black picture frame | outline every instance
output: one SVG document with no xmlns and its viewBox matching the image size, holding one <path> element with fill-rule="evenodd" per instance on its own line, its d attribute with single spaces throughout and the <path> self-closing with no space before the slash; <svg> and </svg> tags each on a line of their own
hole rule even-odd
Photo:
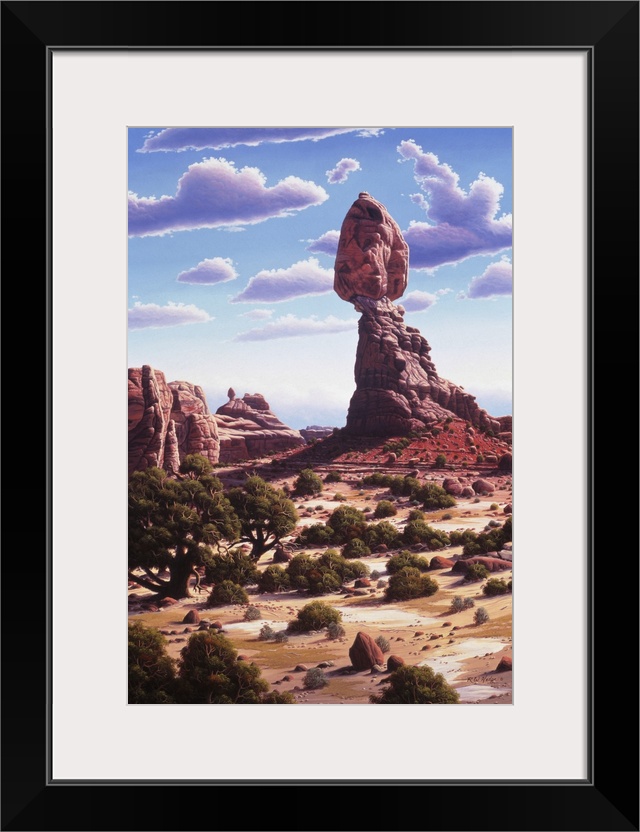
<svg viewBox="0 0 640 832">
<path fill-rule="evenodd" d="M 7 463 L 7 492 L 20 477 L 31 476 L 45 486 L 38 505 L 21 497 L 5 523 L 10 532 L 22 511 L 21 542 L 6 545 L 3 560 L 3 739 L 2 830 L 144 830 L 229 828 L 240 829 L 429 829 L 452 830 L 638 830 L 637 627 L 638 562 L 635 530 L 629 546 L 616 505 L 627 499 L 615 474 L 620 466 L 636 467 L 637 413 L 631 339 L 638 332 L 638 2 L 498 2 L 247 3 L 179 2 L 2 2 L 3 214 L 5 283 L 38 286 L 30 295 L 31 310 L 40 298 L 40 315 L 31 319 L 24 341 L 43 347 L 45 373 L 28 368 L 41 389 L 32 408 L 20 416 L 20 434 L 40 437 L 29 449 L 29 465 Z M 51 554 L 51 281 L 48 140 L 50 132 L 50 59 L 53 49 L 267 49 L 278 48 L 586 50 L 590 59 L 591 109 L 589 208 L 591 227 L 589 282 L 589 495 L 590 693 L 589 771 L 586 781 L 495 781 L 480 766 L 477 781 L 359 780 L 279 781 L 60 783 L 49 780 L 50 663 L 48 574 Z M 24 579 L 25 564 L 29 574 L 28 609 L 14 590 Z M 241 28 L 221 25 L 225 10 L 242 18 Z M 41 245 L 24 247 L 25 223 Z M 35 516 L 46 517 L 42 535 L 34 542 Z M 336 797 L 346 797 L 346 808 L 335 813 Z M 205 789 L 194 801 L 193 789 Z"/>
</svg>

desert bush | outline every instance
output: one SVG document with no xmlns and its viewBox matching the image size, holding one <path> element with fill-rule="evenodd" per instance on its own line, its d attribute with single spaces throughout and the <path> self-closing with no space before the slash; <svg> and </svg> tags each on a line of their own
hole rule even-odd
<svg viewBox="0 0 640 832">
<path fill-rule="evenodd" d="M 443 514 L 441 519 L 444 520 L 449 520 L 453 518 L 453 516 L 452 514 L 447 512 Z"/>
<path fill-rule="evenodd" d="M 390 642 L 384 636 L 380 635 L 375 640 L 375 642 L 384 654 L 390 651 Z"/>
<path fill-rule="evenodd" d="M 499 505 L 495 502 L 491 504 L 489 508 L 494 511 L 499 509 Z"/>
<path fill-rule="evenodd" d="M 407 518 L 408 522 L 421 521 L 425 520 L 425 513 L 418 509 L 412 509 L 408 514 Z"/>
<path fill-rule="evenodd" d="M 272 691 L 265 695 L 264 695 L 260 701 L 263 704 L 297 704 L 293 694 L 287 691 Z"/>
<path fill-rule="evenodd" d="M 347 500 L 346 496 L 340 492 L 336 492 L 333 497 L 333 501 L 343 502 Z"/>
<path fill-rule="evenodd" d="M 332 623 L 340 623 L 342 619 L 342 614 L 327 603 L 320 601 L 314 601 L 302 607 L 298 612 L 296 619 L 289 622 L 288 629 L 291 632 L 306 632 L 323 629 L 327 627 Z"/>
<path fill-rule="evenodd" d="M 436 468 L 441 468 L 445 466 L 447 462 L 446 456 L 443 454 L 438 454 L 435 459 L 434 466 Z"/>
<path fill-rule="evenodd" d="M 261 613 L 258 607 L 254 605 L 249 605 L 245 611 L 244 618 L 245 621 L 252 621 L 261 619 Z"/>
<path fill-rule="evenodd" d="M 381 577 L 381 573 L 377 570 L 373 570 L 370 574 L 370 577 L 372 581 L 376 581 Z"/>
<path fill-rule="evenodd" d="M 420 500 L 424 509 L 431 511 L 442 508 L 449 508 L 456 505 L 456 500 L 442 488 L 434 483 L 424 483 L 415 493 L 416 499 Z"/>
<path fill-rule="evenodd" d="M 175 679 L 175 669 L 174 662 L 166 651 L 166 639 L 158 630 L 146 626 L 139 621 L 128 626 L 128 704 L 160 704 L 174 702 L 172 691 Z"/>
<path fill-rule="evenodd" d="M 388 581 L 384 579 L 380 579 L 375 586 L 379 589 L 385 588 L 388 584 Z"/>
<path fill-rule="evenodd" d="M 360 558 L 371 554 L 371 550 L 361 538 L 352 538 L 342 549 L 342 556 L 348 559 Z"/>
<path fill-rule="evenodd" d="M 266 641 L 275 639 L 276 633 L 274 629 L 267 623 L 264 623 L 259 633 L 259 640 Z"/>
<path fill-rule="evenodd" d="M 484 455 L 482 454 L 478 454 L 476 457 L 476 463 L 480 464 L 484 463 Z"/>
<path fill-rule="evenodd" d="M 489 571 L 485 565 L 480 563 L 468 564 L 464 579 L 465 582 L 475 582 L 483 580 L 489 576 Z"/>
<path fill-rule="evenodd" d="M 374 513 L 375 518 L 380 519 L 397 515 L 397 510 L 395 506 L 390 501 L 382 500 L 377 503 Z"/>
<path fill-rule="evenodd" d="M 455 596 L 452 601 L 450 607 L 449 612 L 453 614 L 475 607 L 475 602 L 470 598 L 464 598 L 461 596 Z"/>
<path fill-rule="evenodd" d="M 333 540 L 334 534 L 333 529 L 323 523 L 317 523 L 308 526 L 301 531 L 298 537 L 298 543 L 307 546 L 317 546 L 330 545 Z"/>
<path fill-rule="evenodd" d="M 275 593 L 285 591 L 289 589 L 291 584 L 290 577 L 286 570 L 277 565 L 270 565 L 260 575 L 258 582 L 258 589 L 260 593 Z"/>
<path fill-rule="evenodd" d="M 289 639 L 289 638 L 285 630 L 280 630 L 275 633 L 274 641 L 277 643 L 286 643 Z"/>
<path fill-rule="evenodd" d="M 476 609 L 474 616 L 474 624 L 479 625 L 485 624 L 489 619 L 489 615 L 487 611 L 484 607 L 480 607 Z"/>
<path fill-rule="evenodd" d="M 406 665 L 399 668 L 389 675 L 384 681 L 385 690 L 381 695 L 370 695 L 370 702 L 374 704 L 453 704 L 459 702 L 459 694 L 446 681 L 440 673 L 435 673 L 430 666 L 412 666 Z"/>
<path fill-rule="evenodd" d="M 241 586 L 257 583 L 259 573 L 254 560 L 240 549 L 233 549 L 227 555 L 217 554 L 208 559 L 205 564 L 205 574 L 207 582 L 214 584 L 218 584 L 224 581 L 230 581 Z"/>
<path fill-rule="evenodd" d="M 419 555 L 404 550 L 397 555 L 392 556 L 387 563 L 387 573 L 391 575 L 395 574 L 405 567 L 417 568 L 420 572 L 427 572 L 429 569 L 429 561 L 425 558 Z"/>
<path fill-rule="evenodd" d="M 324 482 L 329 483 L 342 482 L 342 477 L 340 472 L 334 471 L 329 471 L 325 477 Z"/>
<path fill-rule="evenodd" d="M 323 484 L 321 479 L 311 468 L 301 470 L 294 482 L 294 488 L 293 493 L 297 496 L 312 496 L 321 492 L 323 488 Z"/>
<path fill-rule="evenodd" d="M 328 685 L 329 681 L 321 668 L 315 667 L 317 668 L 310 668 L 305 675 L 303 683 L 306 689 L 320 689 Z"/>
<path fill-rule="evenodd" d="M 506 582 L 502 579 L 491 578 L 485 585 L 482 590 L 484 595 L 490 597 L 509 593 L 510 588 Z"/>
<path fill-rule="evenodd" d="M 384 544 L 389 548 L 397 548 L 402 543 L 402 536 L 398 529 L 390 522 L 384 520 L 378 523 L 371 523 L 367 525 L 362 538 L 367 545 L 371 548 L 380 544 Z"/>
<path fill-rule="evenodd" d="M 436 581 L 428 576 L 421 574 L 418 569 L 410 567 L 405 567 L 390 578 L 385 593 L 386 600 L 405 600 L 418 597 L 430 596 L 435 594 L 438 590 L 438 585 Z"/>
<path fill-rule="evenodd" d="M 327 524 L 333 531 L 333 542 L 337 544 L 344 544 L 354 538 L 361 538 L 366 528 L 366 521 L 363 512 L 352 506 L 346 505 L 335 508 L 328 520 Z"/>
<path fill-rule="evenodd" d="M 240 585 L 228 580 L 225 580 L 215 586 L 211 592 L 208 599 L 208 606 L 212 607 L 233 604 L 247 604 L 249 599 L 247 593 Z"/>
<path fill-rule="evenodd" d="M 328 625 L 326 635 L 327 639 L 336 640 L 345 637 L 345 631 L 344 627 L 340 624 L 336 622 L 333 622 Z"/>
</svg>

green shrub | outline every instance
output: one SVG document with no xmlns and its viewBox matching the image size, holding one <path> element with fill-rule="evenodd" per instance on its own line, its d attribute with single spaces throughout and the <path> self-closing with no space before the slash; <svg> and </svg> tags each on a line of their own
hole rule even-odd
<svg viewBox="0 0 640 832">
<path fill-rule="evenodd" d="M 489 508 L 494 511 L 498 510 L 499 509 L 499 505 L 496 503 L 492 503 Z"/>
<path fill-rule="evenodd" d="M 464 577 L 464 582 L 475 582 L 483 580 L 489 576 L 489 571 L 485 565 L 481 563 L 472 563 L 467 566 L 467 570 Z"/>
<path fill-rule="evenodd" d="M 370 573 L 370 577 L 372 581 L 376 581 L 381 577 L 381 573 L 376 570 L 374 570 Z"/>
<path fill-rule="evenodd" d="M 353 538 L 342 548 L 342 555 L 348 559 L 360 558 L 371 554 L 371 550 L 361 538 Z"/>
<path fill-rule="evenodd" d="M 219 554 L 214 555 L 205 561 L 205 574 L 207 582 L 214 584 L 218 584 L 228 580 L 243 587 L 258 582 L 259 573 L 254 560 L 240 549 L 233 549 L 227 555 Z"/>
<path fill-rule="evenodd" d="M 375 640 L 375 642 L 384 654 L 390 651 L 390 643 L 384 636 L 380 635 Z"/>
<path fill-rule="evenodd" d="M 254 605 L 249 605 L 245 611 L 244 618 L 245 621 L 252 621 L 261 619 L 261 613 L 258 607 Z"/>
<path fill-rule="evenodd" d="M 418 509 L 412 509 L 408 514 L 407 518 L 408 522 L 421 521 L 425 520 L 425 516 L 424 512 Z"/>
<path fill-rule="evenodd" d="M 402 536 L 398 529 L 390 522 L 384 520 L 378 523 L 369 523 L 363 533 L 363 541 L 371 548 L 378 545 L 383 544 L 392 549 L 401 545 L 402 540 Z"/>
<path fill-rule="evenodd" d="M 456 500 L 442 488 L 434 483 L 426 483 L 418 489 L 415 494 L 416 498 L 422 502 L 424 509 L 431 511 L 442 508 L 449 508 L 456 505 Z"/>
<path fill-rule="evenodd" d="M 444 467 L 447 463 L 446 455 L 442 454 L 438 454 L 435 459 L 434 466 L 436 468 L 440 468 Z"/>
<path fill-rule="evenodd" d="M 285 630 L 281 630 L 276 632 L 274 639 L 276 643 L 286 643 L 289 639 L 289 638 Z"/>
<path fill-rule="evenodd" d="M 344 627 L 340 624 L 336 622 L 333 622 L 328 625 L 327 629 L 326 638 L 332 640 L 336 640 L 345 637 L 345 631 Z"/>
<path fill-rule="evenodd" d="M 474 616 L 474 625 L 480 625 L 485 624 L 489 619 L 489 615 L 484 607 L 480 607 L 476 609 Z"/>
<path fill-rule="evenodd" d="M 434 551 L 442 548 L 450 543 L 450 539 L 446 532 L 435 529 L 423 521 L 417 520 L 406 524 L 402 534 L 404 543 L 408 545 L 414 545 L 420 543 L 426 543 L 430 551 Z"/>
<path fill-rule="evenodd" d="M 247 593 L 240 585 L 228 580 L 224 580 L 220 584 L 216 584 L 209 596 L 208 602 L 208 606 L 212 607 L 233 604 L 247 604 L 249 599 Z"/>
<path fill-rule="evenodd" d="M 275 639 L 276 633 L 274 629 L 267 623 L 264 623 L 259 633 L 259 640 L 266 641 Z"/>
<path fill-rule="evenodd" d="M 289 590 L 291 583 L 289 574 L 281 567 L 277 565 L 270 565 L 260 575 L 258 582 L 258 589 L 260 593 L 275 593 Z"/>
<path fill-rule="evenodd" d="M 416 568 L 421 572 L 427 572 L 430 567 L 429 561 L 425 558 L 417 554 L 411 553 L 405 550 L 396 555 L 392 556 L 387 563 L 387 574 L 392 575 L 398 573 L 402 568 L 409 567 Z"/>
<path fill-rule="evenodd" d="M 453 518 L 453 516 L 452 514 L 447 512 L 443 514 L 441 519 L 444 520 L 449 520 Z"/>
<path fill-rule="evenodd" d="M 157 629 L 148 627 L 140 622 L 136 622 L 128 626 L 128 704 L 157 704 L 170 703 L 174 701 L 172 693 L 175 679 L 175 669 L 174 662 L 166 652 L 166 639 Z"/>
<path fill-rule="evenodd" d="M 333 511 L 326 524 L 333 530 L 333 541 L 337 544 L 345 544 L 350 540 L 356 538 L 362 538 L 366 528 L 366 521 L 363 512 L 352 506 L 345 505 L 337 508 Z"/>
<path fill-rule="evenodd" d="M 483 594 L 490 597 L 505 594 L 509 592 L 510 588 L 504 580 L 501 579 L 491 578 L 483 588 Z"/>
<path fill-rule="evenodd" d="M 455 596 L 452 601 L 450 607 L 449 612 L 453 614 L 458 613 L 471 608 L 475 607 L 475 602 L 470 598 L 464 598 L 461 596 Z"/>
<path fill-rule="evenodd" d="M 303 682 L 305 689 L 320 689 L 328 685 L 329 681 L 321 668 L 315 667 L 317 668 L 312 668 L 306 672 Z"/>
<path fill-rule="evenodd" d="M 390 579 L 385 592 L 385 596 L 387 600 L 406 600 L 414 598 L 434 595 L 438 590 L 438 585 L 436 581 L 428 576 L 421 574 L 418 569 L 410 567 L 405 567 L 397 573 L 393 575 Z"/>
<path fill-rule="evenodd" d="M 319 493 L 323 490 L 323 484 L 321 478 L 311 469 L 303 469 L 294 482 L 294 494 L 297 496 L 312 496 Z"/>
<path fill-rule="evenodd" d="M 378 519 L 394 516 L 397 514 L 397 510 L 391 501 L 383 500 L 378 502 L 374 512 L 374 516 Z"/>
<path fill-rule="evenodd" d="M 272 691 L 265 695 L 264 695 L 260 701 L 263 704 L 297 704 L 293 694 L 287 691 Z"/>
<path fill-rule="evenodd" d="M 342 482 L 342 477 L 340 473 L 336 471 L 329 471 L 325 477 L 324 482 L 329 483 Z"/>
<path fill-rule="evenodd" d="M 477 464 L 481 464 L 484 463 L 484 455 L 482 454 L 478 454 L 476 457 L 476 462 Z"/>
<path fill-rule="evenodd" d="M 440 673 L 435 673 L 430 666 L 412 666 L 406 665 L 399 668 L 389 675 L 383 682 L 385 689 L 381 695 L 370 695 L 370 702 L 374 704 L 453 704 L 459 702 L 459 695 L 456 690 L 449 685 Z"/>
<path fill-rule="evenodd" d="M 308 526 L 301 531 L 298 537 L 298 541 L 301 545 L 308 546 L 317 546 L 330 545 L 333 540 L 334 534 L 333 529 L 322 523 L 316 523 Z"/>
<path fill-rule="evenodd" d="M 288 629 L 291 632 L 306 632 L 323 629 L 327 627 L 332 623 L 340 623 L 342 619 L 342 614 L 331 606 L 321 601 L 314 601 L 302 607 L 298 612 L 297 617 L 293 621 L 289 622 Z"/>
</svg>

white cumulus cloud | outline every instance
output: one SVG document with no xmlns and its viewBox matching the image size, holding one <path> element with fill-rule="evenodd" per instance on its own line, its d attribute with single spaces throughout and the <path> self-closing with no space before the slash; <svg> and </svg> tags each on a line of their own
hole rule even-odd
<svg viewBox="0 0 640 832">
<path fill-rule="evenodd" d="M 466 293 L 462 293 L 462 298 L 483 299 L 501 296 L 508 296 L 512 294 L 512 263 L 504 257 L 501 261 L 490 263 L 481 275 L 473 277 Z"/>
<path fill-rule="evenodd" d="M 312 240 L 308 240 L 309 244 L 307 247 L 308 251 L 316 253 L 323 253 L 331 256 L 335 256 L 337 252 L 340 234 L 340 231 L 336 230 L 329 230 L 316 239 Z"/>
<path fill-rule="evenodd" d="M 232 299 L 231 302 L 259 302 L 270 303 L 284 301 L 307 295 L 314 295 L 326 293 L 333 289 L 333 270 L 322 268 L 316 258 L 312 257 L 306 260 L 300 261 L 287 268 L 263 270 L 251 277 L 246 288 Z"/>
<path fill-rule="evenodd" d="M 326 171 L 327 178 L 329 184 L 341 184 L 347 181 L 349 174 L 360 169 L 360 162 L 354 159 L 346 157 L 341 159 L 335 166 L 334 168 Z"/>
<path fill-rule="evenodd" d="M 210 285 L 230 281 L 236 279 L 238 275 L 233 265 L 233 261 L 229 258 L 214 257 L 216 258 L 205 259 L 192 268 L 181 272 L 176 281 L 191 284 Z"/>
<path fill-rule="evenodd" d="M 129 329 L 134 330 L 146 328 L 156 328 L 178 326 L 187 324 L 202 323 L 214 320 L 207 312 L 191 304 L 175 303 L 170 301 L 164 306 L 152 303 L 144 304 L 140 302 L 136 302 L 133 307 L 128 309 L 128 317 Z"/>
<path fill-rule="evenodd" d="M 314 316 L 307 318 L 299 318 L 292 314 L 289 314 L 281 317 L 261 328 L 249 330 L 235 336 L 234 341 L 260 341 L 296 337 L 338 333 L 354 329 L 357 324 L 357 319 L 339 319 L 334 316 L 329 316 L 322 320 Z"/>
</svg>

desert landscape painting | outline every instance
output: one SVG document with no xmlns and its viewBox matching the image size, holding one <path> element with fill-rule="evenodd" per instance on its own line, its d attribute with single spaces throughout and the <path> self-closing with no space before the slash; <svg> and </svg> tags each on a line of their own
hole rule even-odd
<svg viewBox="0 0 640 832">
<path fill-rule="evenodd" d="M 387 127 L 129 127 L 128 392 L 128 704 L 512 704 L 513 491 L 512 472 L 512 132 L 510 128 Z"/>
</svg>

